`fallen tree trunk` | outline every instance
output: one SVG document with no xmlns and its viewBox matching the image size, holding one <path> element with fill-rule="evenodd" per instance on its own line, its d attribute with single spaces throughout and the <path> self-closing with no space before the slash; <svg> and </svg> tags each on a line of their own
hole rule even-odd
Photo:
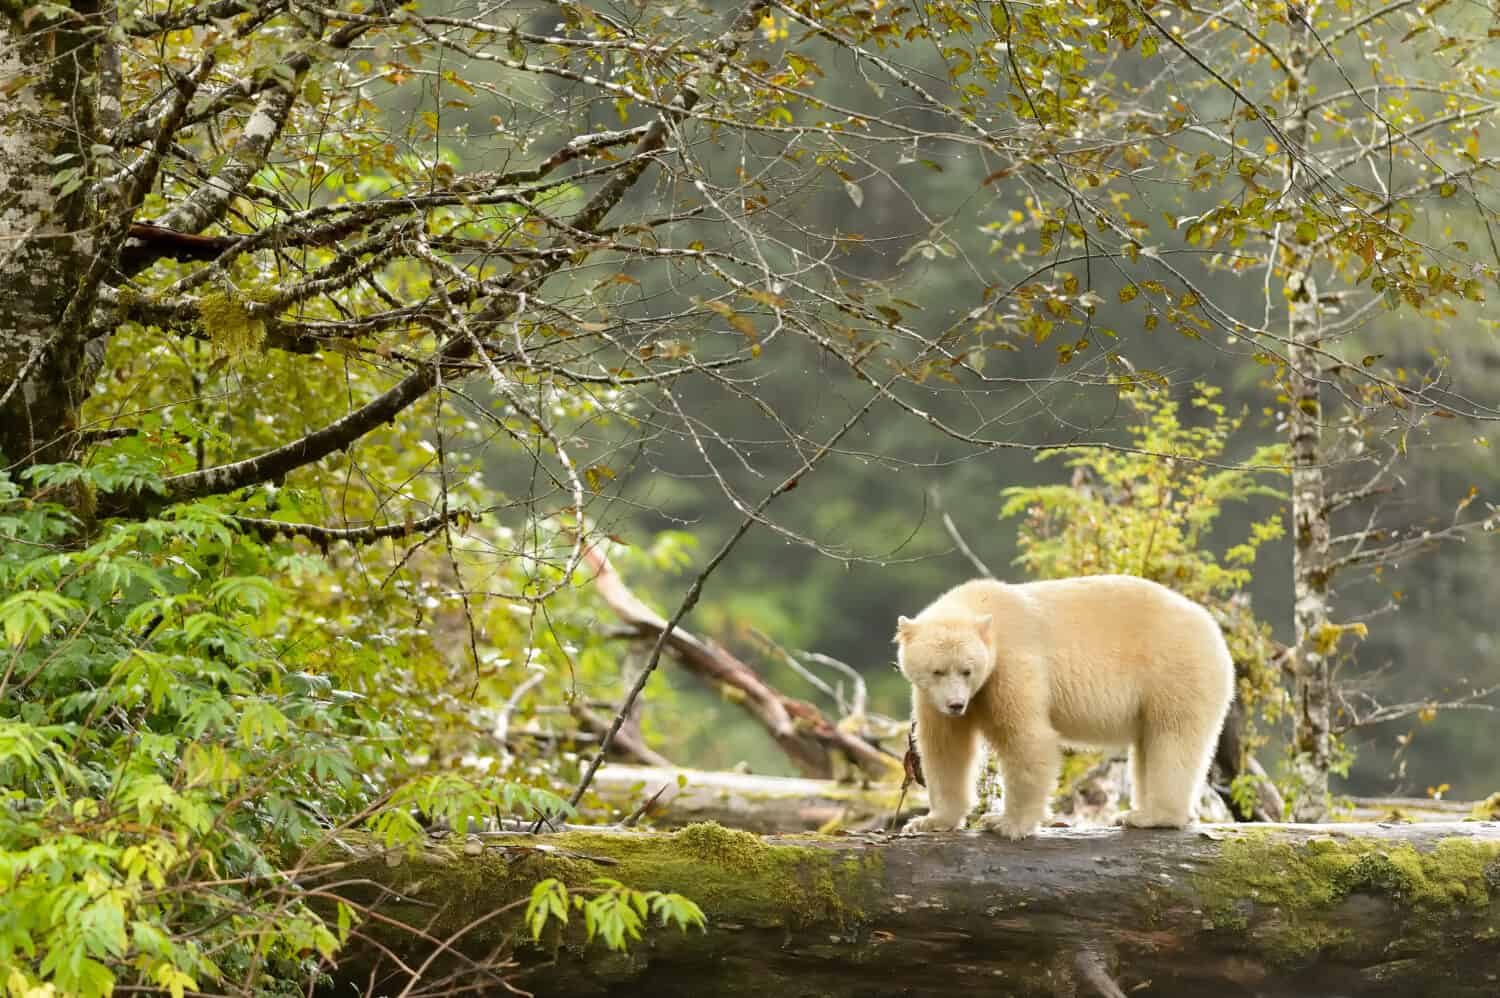
<svg viewBox="0 0 1500 998">
<path fill-rule="evenodd" d="M 981 833 L 896 837 L 760 838 L 710 825 L 694 825 L 674 833 L 572 832 L 536 838 L 504 834 L 397 854 L 370 850 L 335 874 L 341 886 L 326 887 L 370 913 L 351 939 L 334 974 L 340 993 L 401 993 L 415 974 L 490 995 L 515 985 L 540 995 L 753 995 L 945 998 L 958 989 L 1011 996 L 1088 996 L 1140 992 L 1153 998 L 1426 995 L 1454 998 L 1493 996 L 1500 986 L 1500 822 L 1417 825 L 1205 826 L 1189 831 L 1046 831 L 1034 840 L 1014 843 Z M 585 942 L 579 916 L 535 945 L 517 923 L 533 884 L 550 877 L 581 888 L 603 875 L 637 888 L 679 892 L 699 902 L 710 921 L 705 932 L 652 927 L 624 956 Z M 446 993 L 424 983 L 411 993 Z"/>
<path fill-rule="evenodd" d="M 610 765 L 599 769 L 591 789 L 614 814 L 605 817 L 627 816 L 660 791 L 641 817 L 658 828 L 675 828 L 703 820 L 762 834 L 806 832 L 832 828 L 848 831 L 884 829 L 927 810 L 927 797 L 921 786 L 910 786 L 903 801 L 899 785 L 887 784 L 867 786 L 812 779 L 628 765 Z"/>
<path fill-rule="evenodd" d="M 1438 800 L 1429 798 L 1370 797 L 1366 798 L 1350 798 L 1348 810 L 1335 805 L 1334 812 L 1346 820 L 1372 822 L 1405 822 L 1458 821 L 1468 816 L 1477 806 L 1473 802 Z"/>
<path fill-rule="evenodd" d="M 638 765 L 615 763 L 600 769 L 593 783 L 593 799 L 584 801 L 584 814 L 592 821 L 610 822 L 632 814 L 649 800 L 651 804 L 637 817 L 644 824 L 661 829 L 676 829 L 695 822 L 709 821 L 759 834 L 782 834 L 834 829 L 841 831 L 874 831 L 900 827 L 906 819 L 927 811 L 926 789 L 913 784 L 902 799 L 899 785 L 842 783 L 829 780 L 689 769 L 666 764 Z M 1474 803 L 1416 798 L 1351 798 L 1349 810 L 1337 813 L 1341 822 L 1456 822 L 1470 815 Z M 1122 808 L 1120 797 L 1129 793 L 1117 785 L 1096 786 L 1092 770 L 1060 792 L 1053 802 L 1054 813 L 1072 825 L 1109 825 Z M 1110 768 L 1110 775 L 1125 771 L 1122 763 Z M 1205 820 L 1218 821 L 1211 813 Z"/>
</svg>

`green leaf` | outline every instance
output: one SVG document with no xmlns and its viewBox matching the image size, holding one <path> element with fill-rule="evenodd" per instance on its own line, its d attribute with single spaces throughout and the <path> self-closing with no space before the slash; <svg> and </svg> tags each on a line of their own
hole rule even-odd
<svg viewBox="0 0 1500 998">
<path fill-rule="evenodd" d="M 77 604 L 55 592 L 35 591 L 22 591 L 0 602 L 0 624 L 10 645 L 17 648 L 34 643 L 44 637 L 76 608 Z"/>
<path fill-rule="evenodd" d="M 259 613 L 271 602 L 276 589 L 269 579 L 261 577 L 240 576 L 223 579 L 212 586 L 210 594 L 215 603 L 227 610 L 243 610 L 250 613 Z"/>
<path fill-rule="evenodd" d="M 534 940 L 538 939 L 550 920 L 555 919 L 562 924 L 568 921 L 568 893 L 564 884 L 555 878 L 546 878 L 533 887 L 524 917 Z M 592 937 L 592 928 L 588 933 Z"/>
</svg>

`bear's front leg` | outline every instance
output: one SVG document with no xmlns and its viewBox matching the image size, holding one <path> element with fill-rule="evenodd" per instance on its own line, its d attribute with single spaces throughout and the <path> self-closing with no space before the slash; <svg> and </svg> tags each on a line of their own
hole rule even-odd
<svg viewBox="0 0 1500 998">
<path fill-rule="evenodd" d="M 927 815 L 913 819 L 904 826 L 903 832 L 947 831 L 961 827 L 974 804 L 976 792 L 978 751 L 978 732 L 970 718 L 945 716 L 921 703 L 920 696 L 916 711 L 916 738 L 931 809 Z"/>
<path fill-rule="evenodd" d="M 1061 745 L 1051 733 L 1038 733 L 1030 736 L 1007 738 L 1002 748 L 997 749 L 1002 788 L 1002 812 L 998 815 L 988 815 L 981 819 L 981 827 L 1015 840 L 1032 836 L 1047 817 L 1049 801 L 1055 789 L 1061 766 Z"/>
</svg>

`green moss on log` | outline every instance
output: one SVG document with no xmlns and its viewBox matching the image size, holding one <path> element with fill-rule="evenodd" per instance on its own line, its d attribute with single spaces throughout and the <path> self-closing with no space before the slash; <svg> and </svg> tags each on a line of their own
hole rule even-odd
<svg viewBox="0 0 1500 998">
<path fill-rule="evenodd" d="M 884 894 L 881 859 L 876 851 L 863 859 L 812 845 L 770 844 L 749 833 L 726 829 L 714 823 L 697 823 L 670 834 L 573 831 L 550 835 L 535 845 L 523 838 L 508 840 L 477 855 L 457 856 L 456 850 L 427 848 L 408 856 L 391 855 L 381 881 L 409 900 L 409 908 L 400 902 L 392 913 L 425 923 L 432 918 L 434 901 L 453 914 L 438 915 L 440 927 L 455 929 L 480 912 L 528 898 L 531 888 L 544 878 L 556 878 L 571 888 L 589 888 L 597 877 L 608 877 L 635 889 L 679 893 L 698 902 L 713 925 L 741 924 L 794 930 L 813 925 L 843 928 L 861 920 L 866 905 Z M 518 904 L 513 918 L 499 919 L 485 936 L 515 928 L 521 912 Z"/>
<path fill-rule="evenodd" d="M 862 917 L 861 905 L 882 887 L 878 852 L 867 859 L 841 858 L 834 851 L 813 846 L 768 844 L 751 833 L 727 829 L 710 822 L 690 825 L 668 836 L 568 832 L 551 839 L 560 849 L 609 857 L 617 863 L 606 870 L 594 866 L 591 877 L 602 873 L 638 889 L 678 892 L 694 899 L 712 919 L 796 928 L 812 924 L 845 925 Z"/>
<path fill-rule="evenodd" d="M 1079 947 L 1094 948 L 1131 980 L 1175 981 L 1163 994 L 1198 995 L 1208 980 L 1258 974 L 1267 993 L 1296 994 L 1298 981 L 1352 981 L 1350 993 L 1425 993 L 1492 998 L 1494 959 L 1500 945 L 1500 840 L 1488 829 L 1433 831 L 1367 829 L 1346 834 L 1293 828 L 1205 831 L 1214 841 L 1183 833 L 1127 833 L 1013 843 L 978 835 L 886 840 L 808 837 L 770 839 L 698 823 L 671 835 L 586 829 L 541 836 L 510 835 L 425 842 L 404 850 L 357 849 L 354 866 L 336 871 L 341 892 L 359 905 L 379 903 L 380 918 L 365 919 L 366 941 L 344 958 L 339 980 L 364 983 L 390 952 L 412 966 L 434 957 L 433 972 L 464 971 L 464 959 L 500 953 L 516 961 L 516 972 L 546 994 L 658 993 L 679 998 L 707 990 L 727 996 L 767 993 L 853 995 L 885 990 L 927 994 L 931 961 L 945 961 L 956 980 L 989 980 L 1010 995 L 1050 995 L 1072 978 Z M 638 889 L 682 893 L 704 907 L 709 932 L 655 928 L 625 955 L 586 940 L 581 917 L 550 926 L 535 945 L 520 919 L 533 885 L 549 876 L 582 891 L 603 876 Z M 452 940 L 453 957 L 433 951 L 433 939 Z M 385 918 L 423 929 L 414 934 Z"/>
<path fill-rule="evenodd" d="M 1500 931 L 1500 914 L 1493 899 L 1500 885 L 1500 844 L 1460 838 L 1443 839 L 1426 851 L 1405 844 L 1389 846 L 1377 840 L 1325 837 L 1298 843 L 1278 840 L 1273 834 L 1254 832 L 1226 840 L 1217 860 L 1193 882 L 1211 928 L 1233 932 L 1251 931 L 1267 943 L 1272 958 L 1292 964 L 1315 953 L 1358 946 L 1358 932 L 1329 915 L 1353 895 L 1374 894 L 1394 902 L 1408 929 L 1408 938 L 1415 948 L 1443 942 L 1439 930 L 1455 916 L 1472 916 L 1478 933 Z"/>
</svg>

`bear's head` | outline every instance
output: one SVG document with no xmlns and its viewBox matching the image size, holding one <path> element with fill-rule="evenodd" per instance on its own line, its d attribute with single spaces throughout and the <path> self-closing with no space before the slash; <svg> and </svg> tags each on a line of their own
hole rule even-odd
<svg viewBox="0 0 1500 998">
<path fill-rule="evenodd" d="M 899 616 L 896 637 L 899 667 L 905 677 L 934 709 L 952 716 L 962 716 L 975 695 L 989 678 L 993 667 L 993 657 L 989 644 L 992 616 L 966 614 L 915 619 Z"/>
</svg>

